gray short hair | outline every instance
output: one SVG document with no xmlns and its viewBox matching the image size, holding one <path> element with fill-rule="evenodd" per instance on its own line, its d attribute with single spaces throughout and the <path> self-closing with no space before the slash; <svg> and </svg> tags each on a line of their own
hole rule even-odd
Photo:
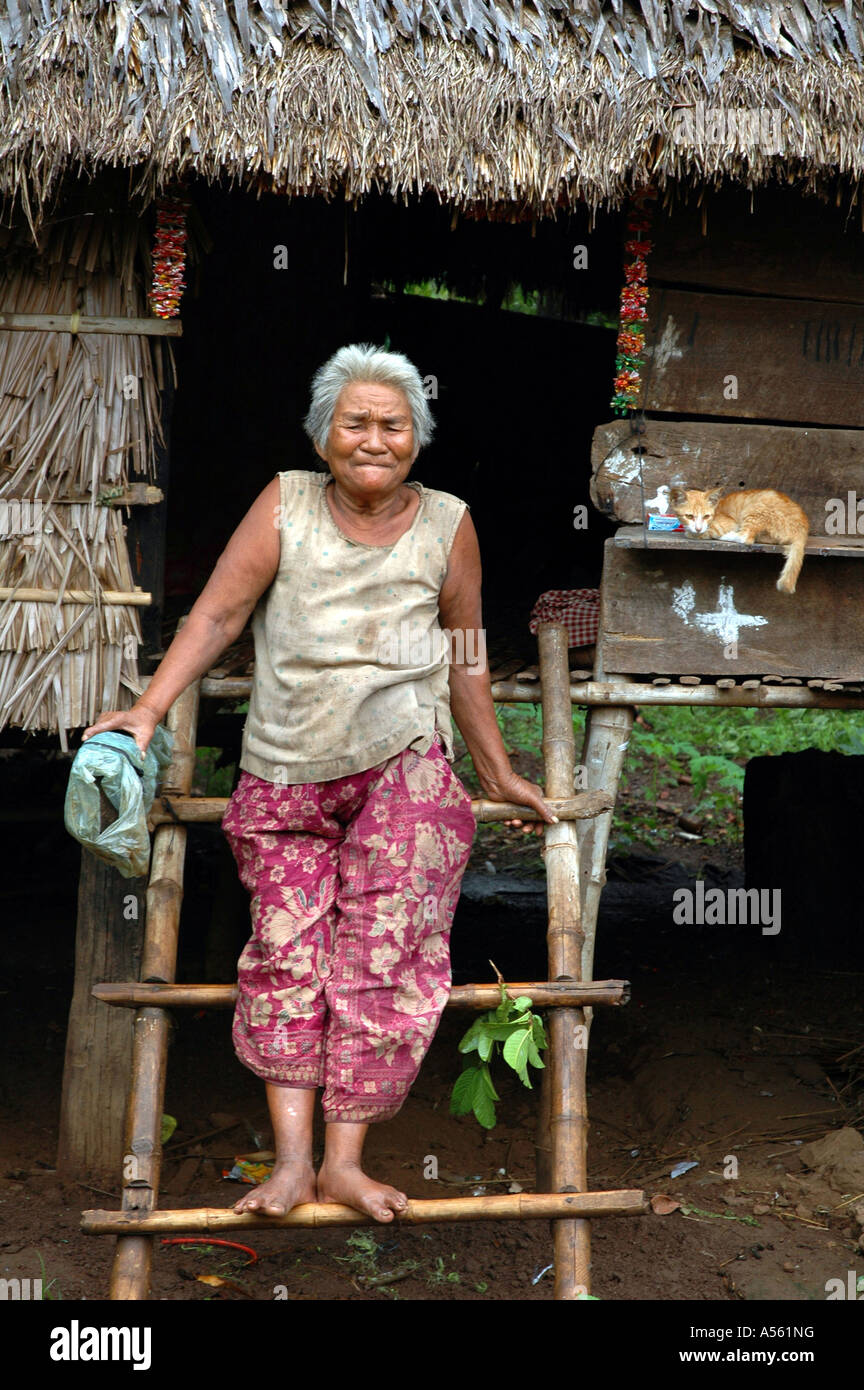
<svg viewBox="0 0 864 1390">
<path fill-rule="evenodd" d="M 318 369 L 312 380 L 311 404 L 303 425 L 307 434 L 320 449 L 326 448 L 337 400 L 343 387 L 350 382 L 375 383 L 385 384 L 404 393 L 411 412 L 415 444 L 421 448 L 431 441 L 434 423 L 419 372 L 412 362 L 402 354 L 365 344 L 351 344 L 340 349 Z"/>
</svg>

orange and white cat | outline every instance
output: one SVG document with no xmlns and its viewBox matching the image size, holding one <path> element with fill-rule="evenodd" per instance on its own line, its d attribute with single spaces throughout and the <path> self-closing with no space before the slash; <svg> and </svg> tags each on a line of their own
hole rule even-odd
<svg viewBox="0 0 864 1390">
<path fill-rule="evenodd" d="M 707 491 L 671 487 L 670 492 L 670 508 L 683 522 L 686 531 L 692 534 L 749 544 L 761 541 L 783 546 L 786 559 L 776 586 L 782 592 L 793 595 L 803 561 L 806 541 L 809 533 L 809 520 L 802 508 L 785 494 L 771 489 L 751 489 L 724 493 L 724 489 L 720 486 Z"/>
</svg>

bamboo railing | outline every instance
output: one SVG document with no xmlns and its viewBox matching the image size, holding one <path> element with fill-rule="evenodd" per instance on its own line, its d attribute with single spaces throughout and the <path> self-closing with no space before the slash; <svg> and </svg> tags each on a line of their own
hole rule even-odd
<svg viewBox="0 0 864 1390">
<path fill-rule="evenodd" d="M 543 1102 L 549 1151 L 548 1190 L 507 1195 L 410 1201 L 392 1224 L 546 1218 L 554 1222 L 555 1299 L 571 1300 L 587 1293 L 590 1285 L 590 1219 L 606 1215 L 638 1215 L 647 1209 L 642 1191 L 587 1192 L 586 1022 L 595 1006 L 626 1004 L 630 987 L 625 980 L 591 980 L 592 951 L 586 945 L 581 923 L 580 846 L 576 825 L 607 824 L 615 796 L 599 785 L 574 793 L 576 762 L 566 630 L 559 626 L 540 626 L 540 683 L 530 697 L 542 696 L 547 802 L 559 819 L 544 828 L 549 910 L 548 932 L 549 980 L 506 985 L 508 997 L 529 996 L 536 1007 L 549 1007 L 551 1044 L 543 1081 Z M 228 798 L 190 797 L 199 693 L 229 696 L 249 681 L 211 679 L 191 685 L 174 704 L 167 720 L 175 735 L 174 756 L 150 820 L 155 829 L 141 982 L 97 984 L 92 993 L 107 1004 L 136 1009 L 133 1072 L 127 1124 L 127 1159 L 121 1212 L 84 1212 L 84 1231 L 119 1236 L 110 1286 L 112 1299 L 139 1299 L 148 1296 L 153 1237 L 161 1233 L 250 1229 L 378 1225 L 368 1215 L 337 1204 L 305 1204 L 280 1217 L 224 1209 L 156 1210 L 161 1153 L 160 1134 L 170 1009 L 174 1007 L 230 1007 L 236 999 L 236 985 L 174 984 L 187 825 L 221 821 Z M 499 985 L 483 984 L 453 987 L 448 1005 L 476 1009 L 496 1007 L 500 999 Z M 478 799 L 471 804 L 477 821 L 537 820 L 533 808 Z M 624 693 L 615 686 L 617 705 Z"/>
<path fill-rule="evenodd" d="M 199 1208 L 155 1211 L 141 1216 L 131 1212 L 87 1211 L 82 1214 L 82 1231 L 91 1234 L 115 1234 L 124 1239 L 144 1239 L 161 1234 L 196 1232 L 214 1233 L 247 1229 L 316 1228 L 383 1224 L 366 1214 L 339 1204 L 310 1203 L 301 1205 L 281 1216 L 267 1216 L 252 1212 L 235 1213 L 232 1209 Z M 509 1219 L 542 1219 L 558 1221 L 613 1215 L 627 1216 L 643 1214 L 649 1206 L 643 1192 L 637 1189 L 591 1193 L 519 1194 L 480 1197 L 409 1200 L 405 1209 L 397 1214 L 392 1225 L 409 1225 Z"/>
<path fill-rule="evenodd" d="M 111 1005 L 123 1007 L 155 1007 L 222 1008 L 235 1006 L 238 991 L 236 985 L 202 984 L 118 983 L 97 984 L 91 991 L 94 998 Z M 628 981 L 608 980 L 606 981 L 517 983 L 506 986 L 506 995 L 512 999 L 528 996 L 536 1007 L 622 1005 L 629 1002 L 630 988 Z M 447 1006 L 452 1008 L 493 1009 L 500 1003 L 500 986 L 491 984 L 470 984 L 451 987 Z"/>
</svg>

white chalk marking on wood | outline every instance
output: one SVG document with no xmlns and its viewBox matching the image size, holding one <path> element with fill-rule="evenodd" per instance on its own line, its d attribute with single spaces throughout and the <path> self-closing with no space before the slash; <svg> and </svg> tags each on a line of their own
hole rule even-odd
<svg viewBox="0 0 864 1390">
<path fill-rule="evenodd" d="M 638 477 L 640 469 L 640 456 L 619 448 L 605 460 L 605 468 L 608 473 L 626 483 L 632 482 Z"/>
<path fill-rule="evenodd" d="M 671 360 L 683 357 L 683 349 L 678 346 L 680 331 L 675 322 L 674 316 L 670 314 L 667 318 L 665 326 L 653 352 L 653 372 L 658 379 L 663 376 Z M 649 350 L 645 356 L 651 355 Z"/>
<path fill-rule="evenodd" d="M 673 590 L 672 605 L 673 610 L 687 626 L 694 625 L 707 635 L 715 635 L 722 646 L 738 641 L 739 631 L 743 628 L 767 625 L 769 619 L 759 615 L 740 614 L 735 607 L 733 586 L 721 582 L 719 586 L 717 608 L 709 612 L 695 612 L 696 602 L 694 587 L 689 580 L 683 585 Z"/>
</svg>

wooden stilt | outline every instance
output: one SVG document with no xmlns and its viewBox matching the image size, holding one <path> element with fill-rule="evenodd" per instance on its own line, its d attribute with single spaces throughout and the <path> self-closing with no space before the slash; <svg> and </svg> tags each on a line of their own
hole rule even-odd
<svg viewBox="0 0 864 1390">
<path fill-rule="evenodd" d="M 551 1188 L 559 1192 L 585 1192 L 587 1188 L 586 1033 L 582 1008 L 557 1008 L 549 1019 L 550 1044 L 547 1085 L 551 1150 Z M 545 829 L 545 856 L 547 876 L 549 977 L 554 980 L 579 979 L 583 939 L 580 917 L 579 850 L 576 829 L 572 822 L 563 822 Z M 562 625 L 541 625 L 538 632 L 542 698 L 545 789 L 551 798 L 565 798 L 573 793 L 576 762 L 569 679 L 567 632 Z M 571 1300 L 590 1290 L 590 1224 L 585 1219 L 561 1220 L 554 1225 L 555 1300 Z"/>
<path fill-rule="evenodd" d="M 125 879 L 111 866 L 82 849 L 78 896 L 74 987 L 67 1030 L 57 1162 L 58 1177 L 63 1184 L 85 1181 L 103 1186 L 115 1183 L 123 1155 L 125 1102 L 132 1054 L 133 1030 L 132 1019 L 105 1008 L 92 997 L 94 982 L 106 978 L 138 977 L 141 959 L 146 878 Z"/>
<path fill-rule="evenodd" d="M 579 979 L 591 980 L 593 973 L 593 956 L 600 897 L 606 879 L 605 868 L 608 843 L 621 771 L 624 763 L 635 714 L 633 706 L 590 707 L 587 714 L 582 757 L 587 789 L 602 789 L 608 793 L 612 804 L 610 809 L 587 824 L 581 838 L 580 865 L 580 885 L 584 939 Z M 607 681 L 623 686 L 629 682 L 627 676 L 607 677 Z"/>
<path fill-rule="evenodd" d="M 156 1205 L 161 1158 L 161 1123 L 170 1014 L 162 1008 L 142 1008 L 135 1016 L 132 1082 L 128 1105 L 123 1180 L 123 1211 L 130 1214 L 149 1213 Z M 181 825 L 159 826 L 154 836 L 147 900 L 146 928 L 141 972 L 144 981 L 171 982 L 175 973 L 187 830 Z M 162 783 L 167 794 L 189 795 L 194 768 L 199 692 L 198 682 L 187 688 L 172 707 L 166 722 L 174 735 L 174 755 Z M 110 1298 L 117 1300 L 139 1300 L 148 1297 L 152 1254 L 152 1238 L 136 1234 L 122 1236 L 118 1241 L 112 1272 Z"/>
<path fill-rule="evenodd" d="M 406 1209 L 393 1224 L 422 1224 L 509 1219 L 549 1219 L 571 1223 L 574 1213 L 580 1217 L 642 1214 L 648 1206 L 644 1192 L 636 1189 L 593 1193 L 527 1194 L 409 1201 Z M 375 1219 L 349 1207 L 336 1204 L 311 1203 L 298 1206 L 284 1216 L 274 1217 L 246 1212 L 237 1214 L 231 1209 L 212 1209 L 160 1210 L 141 1216 L 131 1212 L 87 1211 L 83 1213 L 82 1231 L 92 1234 L 118 1234 L 122 1240 L 131 1239 L 126 1233 L 133 1229 L 148 1233 L 136 1239 L 148 1240 L 154 1235 L 181 1232 L 207 1232 L 255 1229 L 380 1225 Z"/>
</svg>

